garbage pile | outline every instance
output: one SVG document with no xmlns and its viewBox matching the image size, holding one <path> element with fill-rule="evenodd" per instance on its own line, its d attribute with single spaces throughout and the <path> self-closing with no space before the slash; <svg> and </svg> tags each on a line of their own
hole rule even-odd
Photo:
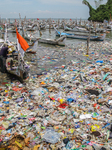
<svg viewBox="0 0 112 150">
<path fill-rule="evenodd" d="M 108 150 L 112 149 L 112 53 L 112 41 L 108 42 L 101 42 L 97 43 L 91 42 L 89 50 L 89 56 L 86 55 L 86 45 L 83 43 L 76 48 L 66 49 L 66 64 L 61 65 L 57 67 L 56 66 L 48 71 L 41 74 L 37 74 L 33 75 L 22 84 L 18 81 L 11 82 L 7 79 L 2 80 L 0 87 L 0 147 L 3 149 L 20 150 L 18 149 L 27 150 L 49 150 L 47 149 L 56 150 Z M 71 60 L 68 61 L 67 55 L 71 56 Z"/>
</svg>

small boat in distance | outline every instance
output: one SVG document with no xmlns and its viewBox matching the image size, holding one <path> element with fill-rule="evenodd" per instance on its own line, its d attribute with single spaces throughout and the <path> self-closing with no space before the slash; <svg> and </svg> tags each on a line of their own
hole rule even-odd
<svg viewBox="0 0 112 150">
<path fill-rule="evenodd" d="M 87 40 L 89 36 L 90 40 L 95 41 L 103 41 L 105 38 L 106 37 L 106 33 L 104 33 L 104 34 L 99 36 L 95 35 L 96 36 L 90 35 L 91 36 L 87 35 L 80 34 L 66 33 L 62 32 L 62 33 L 56 29 L 55 28 L 56 33 L 56 36 L 61 36 L 66 35 L 67 38 L 72 38 L 76 39 Z"/>
<path fill-rule="evenodd" d="M 86 28 L 82 28 L 77 26 L 74 28 L 73 29 L 66 26 L 64 26 L 64 30 L 67 31 L 76 32 L 89 33 L 89 32 Z"/>
</svg>

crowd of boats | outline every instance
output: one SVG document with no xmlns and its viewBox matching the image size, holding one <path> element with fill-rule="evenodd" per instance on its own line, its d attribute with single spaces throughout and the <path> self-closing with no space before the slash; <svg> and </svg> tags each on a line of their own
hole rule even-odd
<svg viewBox="0 0 112 150">
<path fill-rule="evenodd" d="M 31 46 L 37 41 L 41 43 L 45 43 L 48 44 L 65 46 L 65 39 L 68 38 L 85 40 L 102 41 L 105 39 L 106 35 L 106 33 L 110 32 L 112 29 L 112 23 L 95 23 L 87 21 L 88 22 L 79 20 L 79 22 L 70 20 L 59 20 L 55 21 L 50 19 L 46 20 L 32 19 L 34 20 L 26 19 L 22 20 L 21 17 L 19 20 L 15 20 L 12 22 L 9 20 L 6 21 L 0 20 L 0 28 L 1 38 L 3 38 L 4 39 L 0 39 L 0 44 L 7 43 L 13 43 L 11 42 L 13 41 L 9 42 L 8 38 L 7 33 L 15 33 L 16 35 L 16 29 L 21 33 L 23 38 L 27 40 L 29 44 L 29 46 Z M 24 76 L 24 75 L 28 74 L 26 68 L 28 69 L 28 67 L 25 68 L 25 64 L 22 66 L 20 65 L 24 62 L 21 58 L 22 63 L 19 61 L 17 62 L 20 62 L 16 67 L 13 67 L 17 69 L 7 69 L 8 72 L 22 78 L 23 80 Z M 56 38 L 55 39 L 43 38 L 42 35 L 42 31 L 49 29 L 55 30 L 56 35 Z M 40 36 L 38 37 L 34 34 L 37 32 L 41 33 L 39 34 Z M 14 60 L 14 57 L 18 58 L 17 56 L 18 54 L 17 53 L 12 56 Z M 34 53 L 29 48 L 26 52 L 30 53 L 28 52 Z M 15 42 L 15 50 L 16 48 L 17 42 L 16 44 Z M 2 69 L 3 67 L 4 66 L 0 66 Z M 60 32 L 60 28 L 62 32 Z M 58 36 L 60 37 L 57 38 L 57 35 Z M 0 48 L 3 46 L 2 44 Z M 10 59 L 8 60 L 13 60 L 11 59 Z M 11 62 L 8 63 L 11 64 Z"/>
<path fill-rule="evenodd" d="M 46 43 L 56 45 L 65 45 L 65 44 L 64 40 L 66 35 L 66 38 L 71 38 L 78 39 L 87 40 L 88 37 L 90 37 L 90 40 L 95 40 L 97 41 L 104 40 L 107 32 L 108 34 L 112 29 L 112 22 L 108 23 L 107 22 L 101 23 L 86 21 L 69 20 L 59 20 L 55 21 L 51 19 L 46 20 L 32 19 L 34 20 L 27 19 L 23 19 L 25 20 L 18 19 L 20 20 L 15 20 L 14 22 L 10 22 L 10 20 L 7 21 L 7 32 L 17 33 L 16 32 L 16 28 L 17 26 L 18 30 L 22 30 L 22 34 L 25 39 L 31 42 L 31 41 L 33 42 L 36 40 L 38 40 L 38 42 Z M 57 39 L 53 39 L 43 38 L 42 35 L 42 31 L 48 29 L 54 29 L 56 32 L 56 36 L 64 36 L 64 38 Z M 3 34 L 5 31 L 4 22 L 1 21 L 0 23 L 1 27 L 1 33 Z M 40 35 L 39 37 L 35 36 L 35 33 L 38 32 L 39 30 Z M 58 30 L 62 29 L 63 31 L 62 33 Z"/>
</svg>

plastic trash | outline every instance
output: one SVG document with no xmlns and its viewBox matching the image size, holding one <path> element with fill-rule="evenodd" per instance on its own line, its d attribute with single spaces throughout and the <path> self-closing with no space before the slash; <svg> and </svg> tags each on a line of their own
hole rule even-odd
<svg viewBox="0 0 112 150">
<path fill-rule="evenodd" d="M 58 139 L 62 136 L 60 134 L 56 132 L 51 130 L 47 130 L 43 137 L 42 137 L 44 141 L 55 144 L 56 143 L 60 140 Z"/>
<path fill-rule="evenodd" d="M 32 55 L 26 56 L 27 63 L 31 65 L 31 69 L 30 76 L 25 82 L 21 84 L 20 81 L 14 79 L 10 80 L 8 76 L 5 74 L 0 73 L 0 147 L 5 146 L 12 143 L 8 148 L 15 149 L 19 148 L 24 150 L 25 149 L 60 149 L 64 150 L 69 149 L 73 149 L 77 150 L 82 149 L 98 149 L 100 150 L 105 148 L 110 150 L 112 146 L 112 141 L 111 143 L 112 135 L 111 124 L 112 118 L 111 114 L 112 102 L 112 86 L 111 81 L 112 77 L 111 72 L 111 64 L 110 60 L 112 56 L 111 57 L 112 42 L 90 42 L 89 52 L 89 56 L 86 55 L 86 42 L 80 43 L 75 49 L 75 45 L 70 44 L 63 48 L 61 47 L 38 46 L 38 56 Z M 12 139 L 14 135 L 15 139 Z"/>
</svg>

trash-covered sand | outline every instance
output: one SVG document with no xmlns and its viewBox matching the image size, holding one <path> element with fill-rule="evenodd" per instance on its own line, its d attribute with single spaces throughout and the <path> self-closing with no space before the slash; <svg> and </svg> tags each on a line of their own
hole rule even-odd
<svg viewBox="0 0 112 150">
<path fill-rule="evenodd" d="M 30 60 L 26 59 L 27 63 L 31 65 L 30 77 L 26 79 L 24 83 L 21 83 L 17 80 L 10 80 L 7 74 L 0 73 L 0 150 L 39 150 L 108 150 L 112 149 L 112 41 L 106 41 L 102 42 L 90 42 L 89 51 L 89 56 L 86 55 L 87 49 L 86 43 L 81 43 L 76 48 L 73 44 L 62 48 L 58 47 L 53 51 L 50 51 L 49 47 L 46 48 L 42 54 L 39 52 L 39 56 L 31 55 Z M 38 47 L 38 50 L 42 51 L 42 47 Z"/>
</svg>

